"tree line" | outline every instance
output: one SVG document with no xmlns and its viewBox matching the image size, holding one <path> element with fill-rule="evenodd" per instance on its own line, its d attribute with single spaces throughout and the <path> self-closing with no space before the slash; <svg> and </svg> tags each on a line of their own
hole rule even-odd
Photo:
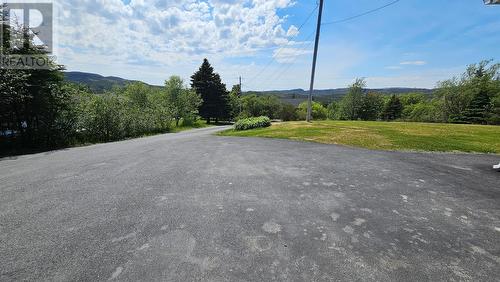
<svg viewBox="0 0 500 282">
<path fill-rule="evenodd" d="M 238 84 L 228 91 L 220 76 L 206 59 L 192 76 L 188 87 L 178 75 L 170 77 L 163 88 L 153 87 L 139 82 L 111 90 L 99 95 L 93 93 L 85 86 L 68 83 L 63 76 L 64 67 L 52 61 L 49 69 L 24 69 L 16 70 L 0 68 L 0 152 L 10 152 L 20 149 L 49 149 L 78 144 L 112 141 L 151 134 L 167 132 L 178 126 L 194 126 L 201 118 L 208 122 L 235 121 L 243 118 L 264 116 L 285 121 L 305 120 L 308 105 L 304 102 L 297 107 L 283 102 L 275 96 L 243 95 Z M 340 100 L 327 105 L 313 102 L 313 119 L 364 120 L 398 120 L 428 122 L 443 122 L 485 124 L 500 124 L 500 65 L 488 60 L 468 67 L 464 75 L 440 83 L 432 96 L 416 93 L 388 96 L 366 91 L 364 79 L 358 79 L 350 86 L 348 94 Z M 3 29 L 2 54 L 8 54 L 9 33 L 25 33 L 25 30 Z M 24 44 L 23 54 L 35 54 L 50 60 L 44 50 L 31 44 Z"/>
<path fill-rule="evenodd" d="M 432 95 L 417 92 L 405 94 L 386 95 L 367 91 L 365 79 L 358 79 L 350 86 L 347 94 L 339 101 L 335 101 L 329 104 L 323 104 L 319 102 L 313 102 L 312 107 L 313 119 L 318 120 L 332 119 L 330 120 L 402 121 L 477 124 L 500 125 L 500 65 L 489 60 L 468 66 L 467 70 L 459 77 L 440 82 Z M 248 95 L 240 98 L 241 110 L 237 116 L 244 118 L 248 117 L 267 116 L 273 119 L 280 119 L 285 121 L 296 120 L 304 120 L 307 112 L 307 102 L 301 103 L 298 107 L 282 102 L 275 96 L 268 96 Z"/>
<path fill-rule="evenodd" d="M 201 116 L 209 122 L 230 119 L 229 94 L 222 83 L 218 74 L 214 73 L 206 59 L 200 70 L 193 75 L 190 87 L 186 86 L 181 78 L 177 76 L 170 77 L 163 88 L 153 87 L 140 82 L 132 83 L 124 87 L 116 87 L 102 94 L 94 94 L 85 86 L 64 81 L 62 72 L 64 68 L 54 63 L 51 70 L 16 70 L 0 69 L 0 137 L 1 151 L 6 152 L 57 148 L 71 145 L 100 142 L 106 142 L 152 134 L 169 132 L 175 127 L 196 125 Z"/>
<path fill-rule="evenodd" d="M 329 105 L 330 118 L 345 120 L 397 120 L 423 122 L 459 123 L 474 124 L 489 124 L 496 125 L 500 124 L 500 64 L 493 64 L 491 60 L 470 65 L 461 77 L 440 82 L 432 95 L 428 95 L 420 93 L 412 93 L 401 95 L 386 96 L 375 93 L 366 93 L 363 89 L 365 85 L 364 80 L 359 79 L 351 86 L 348 94 L 340 102 Z"/>
<path fill-rule="evenodd" d="M 202 114 L 208 120 L 229 117 L 229 108 L 220 107 L 227 104 L 225 86 L 221 83 L 219 75 L 214 73 L 207 60 L 193 76 L 190 87 L 186 86 L 180 77 L 172 76 L 165 83 L 163 88 L 153 87 L 139 82 L 130 84 L 125 87 L 112 89 L 101 95 L 94 94 L 87 87 L 70 83 L 64 80 L 64 67 L 51 60 L 44 48 L 33 45 L 33 36 L 27 29 L 20 27 L 1 26 L 2 33 L 1 55 L 8 55 L 12 50 L 9 45 L 11 35 L 28 39 L 21 50 L 15 49 L 16 53 L 34 55 L 50 62 L 48 69 L 16 69 L 0 68 L 0 154 L 22 153 L 33 150 L 43 150 L 63 147 L 71 145 L 111 141 L 157 133 L 169 132 L 175 126 L 194 126 Z"/>
<path fill-rule="evenodd" d="M 265 116 L 285 121 L 304 120 L 307 112 L 307 102 L 302 103 L 297 107 L 282 101 L 277 96 L 242 95 L 240 87 L 236 84 L 229 92 L 206 58 L 200 67 L 191 77 L 191 85 L 187 87 L 179 76 L 170 77 L 163 88 L 153 87 L 139 82 L 133 83 L 121 88 L 117 87 L 100 95 L 94 94 L 85 86 L 65 82 L 62 75 L 63 67 L 53 63 L 53 68 L 48 70 L 12 70 L 0 69 L 0 143 L 4 152 L 18 148 L 48 149 L 83 143 L 106 142 L 151 134 L 168 132 L 179 126 L 194 126 L 200 118 L 208 122 L 233 121 L 245 118 Z M 313 120 L 369 120 L 433 122 L 483 124 L 500 124 L 500 64 L 493 64 L 490 60 L 469 66 L 461 77 L 440 82 L 433 95 L 418 93 L 395 95 L 385 95 L 366 91 L 364 79 L 357 79 L 349 88 L 348 94 L 340 100 L 326 105 L 316 102 L 312 104 Z"/>
</svg>

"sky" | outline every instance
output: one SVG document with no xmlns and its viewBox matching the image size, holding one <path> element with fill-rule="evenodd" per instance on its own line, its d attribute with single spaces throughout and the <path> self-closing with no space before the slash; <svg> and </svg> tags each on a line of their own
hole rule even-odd
<svg viewBox="0 0 500 282">
<path fill-rule="evenodd" d="M 317 0 L 59 0 L 55 0 L 57 8 L 56 24 L 57 52 L 58 62 L 64 64 L 69 71 L 82 71 L 143 81 L 150 84 L 161 85 L 172 75 L 180 75 L 188 85 L 190 76 L 201 66 L 203 58 L 207 58 L 229 88 L 238 82 L 238 77 L 243 76 L 243 91 L 309 88 L 314 34 L 317 18 Z M 322 89 L 346 87 L 358 77 L 364 77 L 369 88 L 394 87 L 435 87 L 437 82 L 461 74 L 467 65 L 486 59 L 500 59 L 500 6 L 485 6 L 482 0 L 403 0 L 376 12 L 350 20 L 326 25 L 388 4 L 394 0 L 325 0 L 315 88 Z"/>
</svg>

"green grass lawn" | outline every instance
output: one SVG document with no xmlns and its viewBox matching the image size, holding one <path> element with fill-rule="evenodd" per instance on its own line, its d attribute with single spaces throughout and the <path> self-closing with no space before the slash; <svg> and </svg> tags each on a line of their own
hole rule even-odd
<svg viewBox="0 0 500 282">
<path fill-rule="evenodd" d="M 337 144 L 381 150 L 399 150 L 422 151 L 455 152 L 500 153 L 500 126 L 463 125 L 455 124 L 440 124 L 393 122 L 336 121 L 317 121 L 312 123 L 300 122 L 287 122 L 274 124 L 270 127 L 245 131 L 236 131 L 232 130 L 224 131 L 219 135 L 228 136 L 280 138 L 315 142 L 329 144 Z"/>
</svg>

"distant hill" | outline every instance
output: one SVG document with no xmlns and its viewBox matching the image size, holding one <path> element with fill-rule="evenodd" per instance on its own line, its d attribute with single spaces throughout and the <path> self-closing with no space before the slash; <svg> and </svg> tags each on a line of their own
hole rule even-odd
<svg viewBox="0 0 500 282">
<path fill-rule="evenodd" d="M 99 94 L 111 89 L 116 86 L 118 87 L 122 87 L 130 83 L 137 82 L 133 80 L 129 80 L 113 76 L 105 77 L 97 74 L 81 72 L 65 72 L 65 78 L 69 81 L 75 83 L 82 84 L 89 87 L 94 92 Z M 289 90 L 259 91 L 253 91 L 245 92 L 244 95 L 256 94 L 257 95 L 274 95 L 280 98 L 281 100 L 292 104 L 297 105 L 306 100 L 308 96 L 308 91 L 301 89 L 293 89 Z M 337 89 L 315 90 L 314 93 L 314 100 L 323 103 L 328 103 L 342 99 L 348 92 L 348 88 L 339 88 Z M 367 92 L 375 92 L 387 95 L 396 94 L 404 94 L 412 92 L 418 92 L 431 95 L 434 91 L 432 89 L 416 88 L 383 88 L 381 89 L 366 89 Z M 152 86 L 155 87 L 162 87 L 160 86 Z"/>
<path fill-rule="evenodd" d="M 297 105 L 304 101 L 308 98 L 309 91 L 301 89 L 292 89 L 290 90 L 259 91 L 249 91 L 244 93 L 244 95 L 249 95 L 253 94 L 260 95 L 273 95 L 278 97 L 284 101 L 292 104 Z M 333 101 L 337 101 L 343 98 L 348 92 L 348 88 L 336 88 L 338 89 L 315 90 L 313 91 L 314 100 L 320 102 L 325 103 L 329 103 Z M 365 89 L 365 92 L 374 92 L 379 93 L 385 95 L 400 94 L 404 94 L 416 92 L 431 95 L 435 91 L 431 89 L 419 88 L 381 88 L 379 89 Z"/>
<path fill-rule="evenodd" d="M 116 86 L 118 87 L 122 87 L 130 83 L 137 82 L 133 80 L 127 80 L 122 78 L 110 76 L 109 77 L 105 77 L 97 74 L 81 72 L 66 72 L 64 73 L 66 80 L 71 82 L 84 85 L 89 87 L 93 92 L 98 93 L 102 93 L 106 91 L 111 89 Z"/>
</svg>

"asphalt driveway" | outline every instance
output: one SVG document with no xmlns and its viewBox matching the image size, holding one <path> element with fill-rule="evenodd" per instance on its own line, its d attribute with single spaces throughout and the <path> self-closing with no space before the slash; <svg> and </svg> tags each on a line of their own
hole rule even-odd
<svg viewBox="0 0 500 282">
<path fill-rule="evenodd" d="M 191 131 L 0 160 L 0 280 L 95 281 L 342 281 L 497 281 L 500 276 L 500 173 L 491 169 L 491 165 L 498 162 L 499 156 L 381 152 L 337 146 L 269 139 L 218 137 L 211 134 L 224 128 L 209 128 Z"/>
</svg>

